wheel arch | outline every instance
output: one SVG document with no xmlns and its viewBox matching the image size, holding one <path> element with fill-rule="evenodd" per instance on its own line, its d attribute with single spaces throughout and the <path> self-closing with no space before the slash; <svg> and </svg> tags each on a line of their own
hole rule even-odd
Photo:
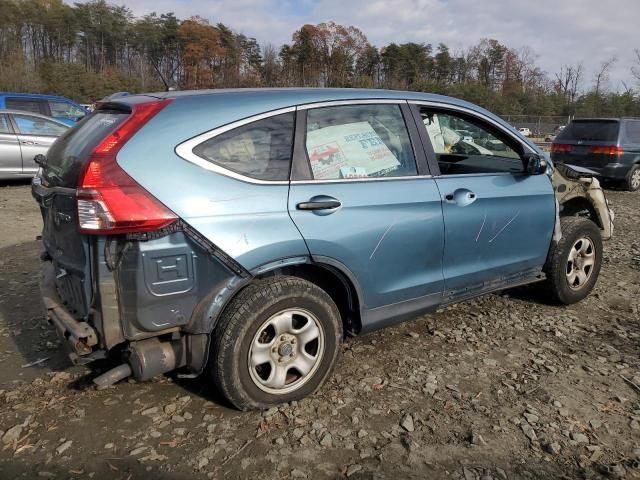
<svg viewBox="0 0 640 480">
<path fill-rule="evenodd" d="M 258 274 L 253 278 L 258 279 L 273 276 L 283 275 L 301 278 L 315 284 L 322 289 L 332 298 L 339 310 L 343 323 L 344 331 L 351 335 L 357 335 L 362 328 L 360 310 L 362 296 L 357 282 L 349 270 L 340 263 L 331 259 L 322 257 L 314 260 L 302 263 L 291 263 L 275 266 Z"/>
<path fill-rule="evenodd" d="M 560 213 L 560 218 L 567 217 L 580 216 L 579 213 L 585 211 L 589 212 L 589 219 L 593 221 L 600 229 L 604 229 L 604 226 L 600 217 L 596 209 L 590 201 L 583 197 L 575 197 L 562 204 L 562 209 Z"/>
</svg>

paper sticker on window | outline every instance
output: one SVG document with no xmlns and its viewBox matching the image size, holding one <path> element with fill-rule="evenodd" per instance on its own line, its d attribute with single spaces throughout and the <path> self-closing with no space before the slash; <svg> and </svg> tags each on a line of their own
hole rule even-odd
<svg viewBox="0 0 640 480">
<path fill-rule="evenodd" d="M 331 126 L 308 132 L 307 137 L 307 148 L 314 178 L 319 179 L 332 179 L 343 178 L 343 172 L 347 173 L 350 167 L 357 167 L 352 173 L 360 178 L 364 177 L 379 176 L 398 167 L 400 163 L 395 156 L 368 122 L 357 122 L 355 123 Z"/>
</svg>

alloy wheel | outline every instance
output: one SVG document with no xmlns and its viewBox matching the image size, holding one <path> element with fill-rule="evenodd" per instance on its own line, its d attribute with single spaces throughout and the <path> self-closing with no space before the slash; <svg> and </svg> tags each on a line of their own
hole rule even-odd
<svg viewBox="0 0 640 480">
<path fill-rule="evenodd" d="M 571 289 L 577 290 L 583 287 L 589 280 L 591 276 L 595 262 L 595 257 L 596 251 L 592 241 L 587 237 L 582 237 L 575 241 L 569 254 L 566 269 L 566 276 L 568 284 Z"/>
</svg>

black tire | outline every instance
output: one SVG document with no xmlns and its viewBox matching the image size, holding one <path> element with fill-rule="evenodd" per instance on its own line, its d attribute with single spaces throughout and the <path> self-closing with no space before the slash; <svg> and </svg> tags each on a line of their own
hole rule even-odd
<svg viewBox="0 0 640 480">
<path fill-rule="evenodd" d="M 639 179 L 640 173 L 640 164 L 632 166 L 627 175 L 625 181 L 625 188 L 629 191 L 636 191 L 640 189 L 640 183 Z"/>
<path fill-rule="evenodd" d="M 546 284 L 547 290 L 554 301 L 567 305 L 575 303 L 585 298 L 591 292 L 595 285 L 601 268 L 603 247 L 600 231 L 597 225 L 590 220 L 580 217 L 562 217 L 561 222 L 562 237 L 560 241 L 552 245 L 545 268 L 545 272 L 547 276 Z M 568 273 L 575 263 L 569 264 L 569 256 L 575 245 L 582 247 L 582 243 L 577 243 L 581 238 L 590 240 L 594 256 L 594 262 L 588 270 L 587 280 L 581 285 L 571 286 Z"/>
<path fill-rule="evenodd" d="M 276 405 L 301 399 L 315 392 L 329 376 L 338 357 L 343 336 L 341 318 L 338 308 L 326 292 L 311 282 L 295 277 L 277 276 L 259 280 L 243 289 L 231 302 L 225 310 L 214 332 L 208 368 L 215 384 L 222 394 L 237 408 L 242 410 L 271 408 Z M 291 392 L 274 394 L 263 391 L 252 377 L 256 375 L 255 370 L 250 371 L 249 355 L 256 336 L 263 324 L 279 312 L 286 311 L 288 309 L 301 309 L 312 314 L 324 335 L 322 354 L 317 352 L 317 364 L 302 384 Z"/>
</svg>

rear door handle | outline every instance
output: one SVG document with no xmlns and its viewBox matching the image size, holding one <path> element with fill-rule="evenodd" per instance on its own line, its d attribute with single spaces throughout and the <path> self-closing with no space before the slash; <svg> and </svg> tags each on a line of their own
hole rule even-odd
<svg viewBox="0 0 640 480">
<path fill-rule="evenodd" d="M 340 201 L 336 200 L 319 200 L 313 201 L 298 203 L 296 207 L 300 210 L 326 210 L 339 208 L 342 205 Z"/>
</svg>

